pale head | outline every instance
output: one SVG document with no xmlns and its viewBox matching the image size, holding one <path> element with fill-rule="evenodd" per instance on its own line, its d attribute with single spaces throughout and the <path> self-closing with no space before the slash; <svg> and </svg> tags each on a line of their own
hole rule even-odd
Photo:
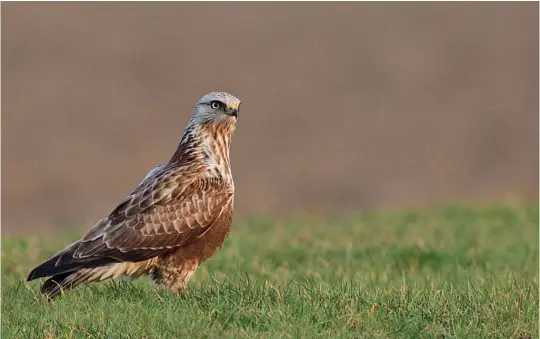
<svg viewBox="0 0 540 339">
<path fill-rule="evenodd" d="M 197 103 L 194 107 L 192 112 L 191 121 L 193 123 L 199 124 L 206 123 L 219 123 L 224 122 L 228 124 L 234 124 L 238 118 L 241 101 L 233 95 L 225 92 L 211 92 L 204 95 Z"/>
<path fill-rule="evenodd" d="M 211 92 L 204 95 L 197 103 L 193 109 L 190 120 L 186 127 L 179 146 L 177 150 L 171 159 L 172 162 L 182 161 L 186 157 L 192 160 L 194 155 L 204 155 L 222 163 L 228 166 L 229 161 L 228 156 L 232 135 L 234 134 L 236 122 L 238 118 L 241 101 L 233 95 L 225 92 Z"/>
</svg>

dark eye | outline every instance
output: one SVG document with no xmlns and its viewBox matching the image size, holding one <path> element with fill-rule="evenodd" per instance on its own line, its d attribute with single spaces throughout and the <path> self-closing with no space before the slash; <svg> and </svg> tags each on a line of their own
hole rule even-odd
<svg viewBox="0 0 540 339">
<path fill-rule="evenodd" d="M 212 101 L 210 104 L 211 108 L 214 109 L 220 109 L 222 107 L 222 103 L 218 101 Z"/>
</svg>

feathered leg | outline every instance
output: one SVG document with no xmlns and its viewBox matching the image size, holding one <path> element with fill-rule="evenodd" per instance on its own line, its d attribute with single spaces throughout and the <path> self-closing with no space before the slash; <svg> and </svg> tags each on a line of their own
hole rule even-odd
<svg viewBox="0 0 540 339">
<path fill-rule="evenodd" d="M 153 268 L 150 272 L 150 276 L 154 283 L 162 286 L 176 294 L 181 294 L 185 292 L 188 283 L 199 265 L 199 261 L 197 260 L 182 261 L 180 264 L 174 257 L 170 257 L 166 261 L 161 263 L 158 267 Z"/>
</svg>

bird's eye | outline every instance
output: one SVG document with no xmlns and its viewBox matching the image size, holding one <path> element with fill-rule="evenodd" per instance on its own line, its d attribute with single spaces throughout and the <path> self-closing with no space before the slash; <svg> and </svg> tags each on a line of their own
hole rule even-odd
<svg viewBox="0 0 540 339">
<path fill-rule="evenodd" d="M 220 109 L 222 105 L 221 102 L 217 101 L 212 101 L 210 104 L 211 108 L 214 109 Z"/>
</svg>

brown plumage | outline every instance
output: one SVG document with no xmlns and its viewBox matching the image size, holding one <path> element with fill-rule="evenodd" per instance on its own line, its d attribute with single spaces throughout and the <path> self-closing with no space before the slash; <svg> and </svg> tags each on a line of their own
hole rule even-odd
<svg viewBox="0 0 540 339">
<path fill-rule="evenodd" d="M 149 172 L 136 189 L 123 200 L 108 216 L 98 221 L 84 236 L 30 272 L 28 280 L 49 276 L 41 288 L 42 293 L 51 298 L 80 284 L 127 276 L 149 275 L 152 280 L 176 293 L 181 293 L 198 266 L 213 255 L 221 246 L 231 227 L 233 215 L 234 185 L 230 169 L 229 150 L 241 101 L 229 93 L 213 92 L 203 96 L 195 106 L 178 148 L 167 164 L 161 165 Z"/>
</svg>

